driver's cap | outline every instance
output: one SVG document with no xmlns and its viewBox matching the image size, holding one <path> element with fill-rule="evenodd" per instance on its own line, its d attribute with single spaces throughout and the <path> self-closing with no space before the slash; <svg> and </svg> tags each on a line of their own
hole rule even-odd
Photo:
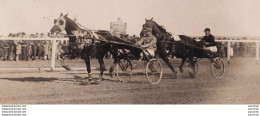
<svg viewBox="0 0 260 116">
<path fill-rule="evenodd" d="M 210 28 L 205 28 L 204 32 L 209 31 L 210 31 Z"/>
</svg>

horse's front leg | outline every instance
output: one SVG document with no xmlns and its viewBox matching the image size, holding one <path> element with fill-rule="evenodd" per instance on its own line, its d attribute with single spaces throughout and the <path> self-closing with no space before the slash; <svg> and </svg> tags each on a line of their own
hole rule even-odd
<svg viewBox="0 0 260 116">
<path fill-rule="evenodd" d="M 166 55 L 160 54 L 160 57 L 165 61 L 168 66 L 172 71 L 173 73 L 173 77 L 176 78 L 177 73 L 178 72 L 174 70 L 174 68 L 170 62 Z"/>
<path fill-rule="evenodd" d="M 184 72 L 183 67 L 184 63 L 187 59 L 187 57 L 183 58 L 182 57 L 182 61 L 179 67 L 180 72 L 183 73 Z"/>
</svg>

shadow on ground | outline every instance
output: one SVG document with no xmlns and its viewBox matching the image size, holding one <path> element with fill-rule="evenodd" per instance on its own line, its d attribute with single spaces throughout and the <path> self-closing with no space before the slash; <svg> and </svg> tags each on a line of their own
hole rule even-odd
<svg viewBox="0 0 260 116">
<path fill-rule="evenodd" d="M 22 78 L 0 78 L 3 79 L 12 81 L 16 81 L 27 82 L 25 81 L 34 82 L 50 82 L 56 80 L 58 80 L 58 78 L 52 78 L 54 77 L 49 78 L 39 77 L 26 77 Z"/>
</svg>

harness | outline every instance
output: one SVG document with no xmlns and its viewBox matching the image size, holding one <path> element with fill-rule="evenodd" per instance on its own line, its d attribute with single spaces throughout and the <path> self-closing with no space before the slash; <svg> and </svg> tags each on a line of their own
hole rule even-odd
<svg viewBox="0 0 260 116">
<path fill-rule="evenodd" d="M 76 41 L 74 42 L 69 42 L 69 45 L 76 46 L 92 46 L 96 47 L 98 46 L 102 46 L 108 43 L 98 44 L 102 42 L 108 42 L 104 40 L 101 40 L 99 36 L 94 32 L 97 30 L 91 30 L 76 22 L 74 22 L 78 25 L 84 28 L 85 29 L 76 30 L 79 32 L 75 35 L 76 34 L 69 34 L 59 33 L 69 37 L 76 37 Z M 88 33 L 91 36 L 89 37 L 88 38 Z M 84 35 L 84 32 L 88 32 L 86 33 Z"/>
</svg>

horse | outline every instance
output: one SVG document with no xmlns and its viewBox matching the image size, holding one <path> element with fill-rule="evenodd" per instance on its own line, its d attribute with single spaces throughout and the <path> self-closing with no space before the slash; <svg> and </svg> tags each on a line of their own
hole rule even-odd
<svg viewBox="0 0 260 116">
<path fill-rule="evenodd" d="M 196 56 L 199 56 L 204 53 L 200 51 L 200 50 L 180 44 L 175 44 L 174 42 L 178 41 L 174 39 L 170 33 L 166 31 L 166 29 L 156 23 L 153 19 L 147 20 L 148 19 L 144 19 L 146 20 L 145 24 L 143 24 L 143 28 L 140 34 L 141 37 L 146 36 L 146 33 L 150 31 L 157 39 L 157 52 L 160 58 L 161 58 L 165 61 L 168 66 L 172 71 L 174 75 L 174 77 L 176 77 L 177 71 L 175 71 L 174 67 L 173 67 L 168 58 L 169 55 L 175 56 L 182 59 L 182 61 L 179 67 L 180 72 L 183 72 L 183 67 L 184 63 L 188 58 L 190 62 L 191 60 L 191 65 L 193 68 L 193 73 L 191 76 L 193 77 L 195 73 L 195 67 L 194 69 L 195 63 L 196 62 L 192 59 Z M 179 35 L 179 39 L 181 39 L 177 42 L 182 43 L 192 45 L 202 48 L 200 42 L 197 42 L 192 38 L 185 35 Z"/>
<path fill-rule="evenodd" d="M 100 65 L 100 72 L 99 81 L 102 81 L 103 72 L 105 71 L 104 56 L 109 52 L 111 53 L 114 59 L 114 62 L 110 69 L 110 76 L 113 76 L 113 71 L 114 67 L 119 60 L 118 51 L 118 49 L 126 49 L 130 51 L 130 52 L 138 57 L 139 55 L 140 49 L 136 48 L 132 46 L 133 44 L 129 42 L 123 40 L 111 34 L 109 31 L 103 30 L 92 31 L 87 29 L 81 29 L 78 24 L 67 16 L 69 14 L 63 15 L 62 12 L 58 19 L 54 19 L 54 25 L 49 32 L 54 33 L 60 33 L 64 30 L 65 30 L 69 38 L 69 53 L 65 54 L 65 53 L 60 56 L 61 57 L 68 55 L 73 59 L 79 56 L 85 60 L 85 62 L 87 69 L 89 78 L 92 78 L 90 64 L 90 56 L 94 50 L 95 49 L 96 54 L 96 58 L 97 58 Z"/>
</svg>

